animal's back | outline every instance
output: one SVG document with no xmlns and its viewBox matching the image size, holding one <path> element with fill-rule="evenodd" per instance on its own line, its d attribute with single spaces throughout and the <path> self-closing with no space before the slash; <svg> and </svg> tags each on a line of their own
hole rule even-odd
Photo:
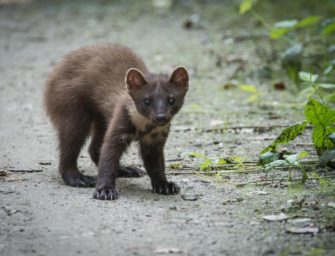
<svg viewBox="0 0 335 256">
<path fill-rule="evenodd" d="M 129 68 L 136 68 L 140 70 L 144 73 L 148 73 L 147 69 L 141 58 L 128 48 L 124 46 L 116 44 L 100 44 L 80 48 L 69 53 L 59 62 L 49 77 L 47 81 L 45 93 L 45 104 L 47 111 L 53 122 L 57 125 L 58 119 L 69 116 L 77 111 L 84 111 L 98 114 L 105 118 L 109 117 L 114 109 L 114 105 L 118 98 L 125 94 L 125 77 L 126 73 Z"/>
</svg>

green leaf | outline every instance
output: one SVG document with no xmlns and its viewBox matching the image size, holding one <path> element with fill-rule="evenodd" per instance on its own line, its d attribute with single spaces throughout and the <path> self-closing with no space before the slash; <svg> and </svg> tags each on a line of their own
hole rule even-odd
<svg viewBox="0 0 335 256">
<path fill-rule="evenodd" d="M 225 158 L 219 158 L 218 162 L 217 160 L 217 165 L 223 165 L 227 164 L 227 162 Z"/>
<path fill-rule="evenodd" d="M 232 156 L 230 159 L 238 164 L 242 164 L 244 162 L 244 158 L 239 156 Z"/>
<path fill-rule="evenodd" d="M 252 95 L 248 97 L 247 102 L 251 103 L 254 102 L 259 98 L 260 94 L 254 93 L 256 94 L 252 94 Z"/>
<path fill-rule="evenodd" d="M 334 128 L 331 127 L 334 125 L 335 119 L 335 111 L 331 109 L 325 105 L 312 98 L 308 102 L 305 107 L 305 115 L 308 122 L 314 125 L 313 134 L 313 142 L 317 152 L 320 157 L 324 150 L 335 148 L 332 142 L 328 136 L 333 132 Z"/>
<path fill-rule="evenodd" d="M 298 155 L 298 159 L 302 159 L 308 156 L 309 156 L 309 152 L 305 151 L 301 151 Z"/>
<path fill-rule="evenodd" d="M 244 14 L 245 13 L 251 9 L 253 5 L 253 0 L 243 0 L 240 5 L 239 8 L 239 10 L 240 14 Z"/>
<path fill-rule="evenodd" d="M 324 35 L 328 35 L 332 34 L 335 30 L 335 22 L 331 23 L 325 26 L 322 31 L 321 33 Z"/>
<path fill-rule="evenodd" d="M 318 126 L 313 129 L 313 142 L 316 150 L 319 156 L 327 149 L 331 149 L 335 147 L 334 146 L 331 140 L 328 138 L 326 133 L 323 127 L 322 126 Z"/>
<path fill-rule="evenodd" d="M 284 157 L 286 161 L 290 164 L 294 166 L 299 166 L 300 162 L 300 160 L 308 156 L 310 154 L 306 151 L 303 151 L 297 154 L 293 154 L 285 156 Z"/>
<path fill-rule="evenodd" d="M 276 152 L 266 152 L 262 154 L 261 154 L 259 158 L 259 162 L 263 165 L 268 164 L 275 161 L 279 159 L 280 155 L 280 153 Z"/>
<path fill-rule="evenodd" d="M 320 88 L 327 89 L 335 89 L 335 84 L 329 83 L 320 83 L 319 86 Z"/>
<path fill-rule="evenodd" d="M 212 160 L 210 159 L 206 159 L 205 161 L 200 164 L 200 170 L 202 171 L 206 170 L 211 166 L 212 162 Z"/>
<path fill-rule="evenodd" d="M 320 17 L 318 16 L 310 16 L 298 22 L 296 26 L 294 27 L 299 28 L 309 26 L 319 22 L 320 21 Z"/>
<path fill-rule="evenodd" d="M 207 157 L 206 156 L 196 152 L 192 152 L 188 154 L 190 155 L 189 156 L 198 158 L 202 158 L 207 159 Z"/>
<path fill-rule="evenodd" d="M 332 125 L 335 121 L 335 111 L 330 109 L 330 108 L 322 104 L 316 100 L 312 98 L 308 101 L 308 102 L 305 107 L 305 112 L 306 120 L 315 126 L 323 126 L 325 130 L 327 128 L 325 127 Z"/>
<path fill-rule="evenodd" d="M 174 162 L 176 163 L 171 163 L 169 167 L 172 169 L 178 169 L 179 170 L 183 168 L 183 164 L 180 162 Z"/>
<path fill-rule="evenodd" d="M 252 85 L 248 85 L 247 84 L 243 85 L 240 85 L 238 86 L 240 89 L 250 93 L 256 93 L 257 91 L 256 87 Z"/>
<path fill-rule="evenodd" d="M 304 49 L 302 44 L 298 43 L 297 43 L 286 49 L 282 55 L 281 53 L 281 58 L 285 60 L 296 60 L 300 58 L 300 56 Z"/>
<path fill-rule="evenodd" d="M 297 20 L 285 20 L 277 22 L 274 25 L 275 28 L 291 28 L 295 26 L 298 22 Z"/>
<path fill-rule="evenodd" d="M 324 69 L 323 74 L 327 75 L 331 73 L 333 69 L 333 65 L 330 65 Z"/>
<path fill-rule="evenodd" d="M 276 138 L 274 142 L 267 147 L 261 151 L 261 155 L 262 154 L 269 151 L 275 152 L 278 145 L 282 144 L 286 144 L 291 141 L 293 140 L 304 131 L 307 123 L 306 121 L 302 121 L 302 122 L 297 123 L 290 126 L 282 130 L 281 134 Z"/>
<path fill-rule="evenodd" d="M 284 35 L 289 31 L 287 28 L 272 28 L 270 31 L 270 38 L 273 39 L 278 39 L 282 37 Z"/>
<path fill-rule="evenodd" d="M 307 72 L 301 71 L 299 73 L 299 78 L 303 81 L 307 82 L 311 82 L 313 83 L 318 79 L 318 75 L 316 74 L 312 74 Z"/>
</svg>

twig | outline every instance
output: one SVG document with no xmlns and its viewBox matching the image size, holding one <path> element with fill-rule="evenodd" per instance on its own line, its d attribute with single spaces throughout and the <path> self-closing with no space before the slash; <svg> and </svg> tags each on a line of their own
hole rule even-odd
<svg viewBox="0 0 335 256">
<path fill-rule="evenodd" d="M 247 186 L 245 185 L 261 183 L 260 185 L 269 184 L 273 183 L 275 181 L 279 181 L 281 182 L 286 180 L 283 178 L 274 178 L 270 180 L 269 179 L 265 180 L 256 180 L 244 183 L 240 183 L 234 184 L 238 187 Z M 309 180 L 316 180 L 321 179 L 317 177 L 310 177 L 306 179 Z M 335 178 L 335 176 L 322 176 L 321 178 Z M 292 179 L 292 181 L 301 181 L 301 178 L 296 178 L 298 179 Z"/>
<path fill-rule="evenodd" d="M 7 171 L 15 173 L 36 173 L 41 172 L 44 170 L 38 169 L 7 169 Z"/>
</svg>

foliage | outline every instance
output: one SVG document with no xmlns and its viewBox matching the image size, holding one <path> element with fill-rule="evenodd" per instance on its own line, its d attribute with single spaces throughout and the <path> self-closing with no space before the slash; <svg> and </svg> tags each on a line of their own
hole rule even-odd
<svg viewBox="0 0 335 256">
<path fill-rule="evenodd" d="M 304 151 L 297 154 L 292 154 L 285 152 L 278 152 L 277 145 L 286 144 L 293 140 L 305 130 L 307 123 L 311 124 L 313 128 L 312 139 L 321 164 L 322 165 L 331 164 L 335 157 L 335 111 L 315 99 L 311 98 L 305 106 L 305 114 L 306 120 L 295 124 L 288 127 L 283 130 L 273 143 L 261 151 L 260 156 L 260 163 L 264 165 L 266 170 L 270 170 L 276 167 L 288 165 L 295 167 L 301 167 L 303 175 L 302 181 L 306 181 L 308 177 L 305 169 L 301 166 L 300 161 L 304 157 L 308 156 L 308 152 Z M 310 75 L 308 79 L 312 79 Z"/>
<path fill-rule="evenodd" d="M 272 40 L 274 47 L 283 53 L 280 55 L 282 67 L 286 70 L 289 77 L 296 85 L 296 89 L 300 91 L 299 95 L 300 99 L 308 99 L 304 108 L 305 120 L 290 126 L 282 130 L 278 137 L 267 147 L 262 150 L 260 154 L 260 163 L 265 166 L 267 171 L 282 165 L 301 167 L 300 160 L 308 155 L 308 152 L 303 151 L 295 154 L 278 150 L 279 145 L 287 144 L 305 131 L 307 125 L 312 125 L 312 140 L 321 164 L 330 164 L 335 158 L 335 143 L 332 138 L 335 138 L 335 111 L 328 106 L 326 102 L 335 103 L 335 81 L 334 77 L 335 58 L 331 56 L 335 50 L 334 39 L 332 36 L 335 31 L 335 18 L 322 17 L 318 15 L 313 15 L 300 19 L 296 18 L 278 21 L 272 24 L 270 24 L 260 15 L 255 11 L 256 1 L 248 0 L 242 0 L 240 6 L 240 14 L 245 15 L 249 13 L 268 29 L 269 40 Z M 249 93 L 256 99 L 261 94 L 257 94 L 256 88 L 251 85 L 243 85 L 239 88 Z M 321 52 L 319 49 L 317 57 L 309 56 L 308 49 L 315 49 L 315 42 L 324 44 Z M 303 182 L 307 177 L 306 172 L 302 167 L 303 175 Z M 312 67 L 315 73 L 305 72 Z M 306 62 L 310 66 L 304 66 Z"/>
<path fill-rule="evenodd" d="M 210 158 L 209 157 L 199 153 L 195 152 L 191 152 L 190 154 L 189 152 L 189 156 L 197 158 L 202 160 L 199 164 L 199 169 L 202 171 L 208 171 L 212 169 L 217 169 L 222 167 L 227 164 L 232 164 L 236 166 L 237 167 L 241 167 L 242 169 L 244 160 L 243 158 L 238 156 L 228 157 L 219 157 L 218 159 L 214 159 Z"/>
<path fill-rule="evenodd" d="M 334 127 L 335 119 L 335 111 L 314 99 L 310 99 L 305 107 L 305 114 L 306 120 L 314 126 L 313 133 L 313 142 L 317 152 L 320 157 L 324 151 L 328 149 L 333 149 L 334 145 L 331 140 L 328 136 L 330 136 L 332 132 L 335 132 L 335 125 Z"/>
<path fill-rule="evenodd" d="M 324 17 L 317 15 L 308 16 L 301 19 L 295 18 L 277 21 L 272 24 L 265 20 L 260 14 L 255 11 L 256 6 L 260 5 L 266 1 L 241 0 L 239 11 L 241 15 L 246 15 L 249 13 L 258 21 L 265 26 L 268 31 L 268 37 L 272 42 L 272 51 L 277 51 L 281 52 L 280 57 L 281 64 L 284 70 L 286 70 L 288 76 L 296 85 L 296 92 L 303 91 L 303 95 L 311 96 L 315 89 L 306 87 L 300 85 L 306 85 L 302 70 L 312 68 L 314 72 L 319 73 L 312 79 L 319 79 L 319 84 L 320 94 L 324 93 L 328 97 L 324 97 L 326 101 L 335 102 L 334 68 L 335 60 L 334 54 L 335 52 L 335 41 L 333 36 L 335 32 L 335 18 Z M 271 53 L 271 58 L 276 54 Z"/>
<path fill-rule="evenodd" d="M 277 150 L 277 146 L 281 144 L 286 144 L 291 141 L 293 140 L 304 131 L 307 123 L 306 121 L 302 121 L 302 122 L 297 123 L 290 126 L 284 129 L 281 133 L 275 140 L 274 142 L 267 147 L 261 151 L 261 155 L 262 154 L 269 151 L 275 152 Z"/>
</svg>

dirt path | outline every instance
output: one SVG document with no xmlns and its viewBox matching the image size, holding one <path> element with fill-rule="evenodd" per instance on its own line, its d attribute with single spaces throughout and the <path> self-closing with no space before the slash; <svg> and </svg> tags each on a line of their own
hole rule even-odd
<svg viewBox="0 0 335 256">
<path fill-rule="evenodd" d="M 321 193 L 318 184 L 311 182 L 308 187 L 289 186 L 277 181 L 264 187 L 252 186 L 235 187 L 235 183 L 244 183 L 264 178 L 264 173 L 228 173 L 219 178 L 184 173 L 194 170 L 199 166 L 199 160 L 188 156 L 190 152 L 198 152 L 212 157 L 227 156 L 241 156 L 249 161 L 256 161 L 258 152 L 274 138 L 280 129 L 271 127 L 286 125 L 299 120 L 302 113 L 280 103 L 291 101 L 289 94 L 271 91 L 261 79 L 262 63 L 256 54 L 257 42 L 248 40 L 239 42 L 233 41 L 233 34 L 241 32 L 229 26 L 237 18 L 231 14 L 235 7 L 231 4 L 224 5 L 210 4 L 205 8 L 200 5 L 191 5 L 186 1 L 168 11 L 141 2 L 131 3 L 88 2 L 83 4 L 68 1 L 53 5 L 40 3 L 0 6 L 0 124 L 0 166 L 3 170 L 0 182 L 0 255 L 157 255 L 161 254 L 198 255 L 335 255 L 335 236 L 329 225 L 334 225 L 334 209 L 329 203 L 334 202 L 334 196 L 326 192 Z M 44 82 L 48 73 L 63 54 L 82 45 L 108 41 L 123 43 L 133 48 L 141 55 L 152 70 L 170 72 L 176 65 L 186 65 L 191 72 L 191 87 L 185 107 L 175 121 L 166 149 L 166 155 L 169 177 L 182 187 L 181 195 L 168 197 L 150 193 L 149 178 L 117 180 L 122 198 L 112 202 L 103 202 L 92 199 L 93 189 L 78 189 L 64 186 L 57 172 L 57 147 L 54 132 L 42 110 L 42 94 Z M 242 81 L 254 84 L 268 95 L 264 105 L 249 104 L 246 100 L 248 95 L 235 89 L 223 90 L 223 86 L 231 78 L 241 79 L 240 68 L 247 77 Z M 310 218 L 306 225 L 319 227 L 317 234 L 287 234 L 285 228 L 295 226 L 294 222 L 286 221 L 268 222 L 262 219 L 263 215 L 278 214 L 283 210 L 289 217 Z M 95 174 L 96 169 L 84 150 L 80 159 L 80 166 L 86 173 Z M 124 157 L 125 163 L 140 164 L 135 146 Z M 199 22 L 186 29 L 188 16 L 198 12 L 202 13 Z M 298 147 L 311 150 L 312 146 L 306 137 L 297 142 Z M 189 170 L 174 170 L 169 167 L 171 163 L 191 166 Z M 270 177 L 287 179 L 288 172 L 271 173 Z M 213 14 L 223 13 L 213 24 Z M 237 128 L 255 126 L 260 128 Z"/>
</svg>

